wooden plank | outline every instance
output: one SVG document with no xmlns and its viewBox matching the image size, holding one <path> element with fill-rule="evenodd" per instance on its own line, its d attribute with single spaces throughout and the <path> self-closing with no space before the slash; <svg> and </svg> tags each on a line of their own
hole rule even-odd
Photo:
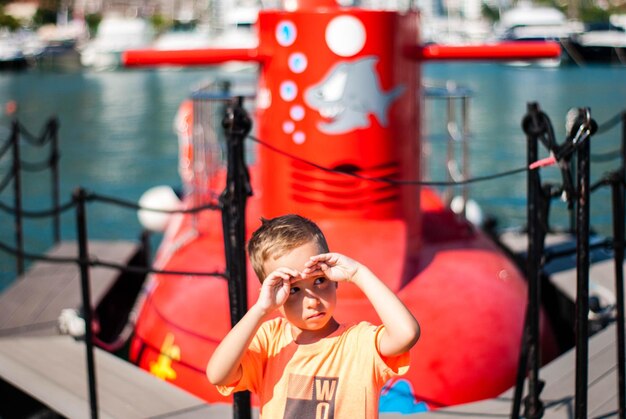
<svg viewBox="0 0 626 419">
<path fill-rule="evenodd" d="M 614 294 L 615 286 L 615 266 L 614 261 L 610 259 L 591 264 L 589 271 L 589 290 L 590 296 L 597 295 L 600 299 L 610 303 L 615 303 L 615 298 Z M 551 275 L 551 282 L 565 295 L 571 300 L 575 301 L 577 292 L 575 267 L 570 270 L 558 272 Z M 624 267 L 626 273 L 626 261 Z"/>
<path fill-rule="evenodd" d="M 23 337 L 7 339 L 0 339 L 0 375 L 4 380 L 21 389 L 64 416 L 74 418 L 90 418 L 84 344 L 66 336 L 54 336 L 52 337 Z M 101 350 L 96 350 L 95 359 L 97 373 L 99 415 L 103 418 L 142 418 L 175 414 L 192 411 L 205 405 L 204 401 L 179 388 L 157 378 L 129 363 Z M 210 418 L 223 416 L 204 416 Z"/>
<path fill-rule="evenodd" d="M 56 334 L 56 320 L 64 308 L 79 308 L 81 304 L 80 272 L 79 267 L 74 263 L 61 264 L 41 261 L 33 264 L 32 268 L 19 278 L 0 295 L 0 336 L 15 334 L 35 336 Z M 139 244 L 129 241 L 94 241 L 89 243 L 89 255 L 98 259 L 123 265 L 127 264 L 137 251 Z M 119 275 L 119 271 L 109 268 L 97 267 L 90 269 L 91 297 L 93 306 L 98 303 Z M 76 258 L 78 245 L 74 242 L 62 242 L 51 249 L 47 256 L 55 257 Z"/>
<path fill-rule="evenodd" d="M 617 398 L 617 368 L 614 363 L 614 366 L 604 374 L 592 382 L 590 384 L 588 391 L 588 408 L 589 416 L 594 417 L 602 416 L 606 417 L 618 409 Z"/>
</svg>

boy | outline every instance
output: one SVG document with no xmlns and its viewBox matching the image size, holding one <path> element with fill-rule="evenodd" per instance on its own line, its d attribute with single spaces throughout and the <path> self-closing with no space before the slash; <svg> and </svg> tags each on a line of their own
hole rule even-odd
<svg viewBox="0 0 626 419">
<path fill-rule="evenodd" d="M 218 345 L 207 366 L 207 377 L 225 396 L 235 391 L 250 390 L 260 397 L 260 414 L 262 418 L 320 418 L 378 418 L 378 401 L 381 388 L 388 379 L 406 373 L 409 363 L 409 350 L 419 339 L 420 329 L 417 321 L 395 294 L 366 267 L 341 254 L 329 252 L 325 237 L 316 224 L 299 215 L 286 215 L 263 221 L 261 227 L 254 232 L 248 244 L 248 252 L 253 267 L 262 284 L 258 300 Z M 377 327 L 365 322 L 354 325 L 342 325 L 332 316 L 336 305 L 336 289 L 339 282 L 351 282 L 360 288 L 372 304 L 384 325 Z M 267 320 L 278 309 L 283 316 Z"/>
</svg>

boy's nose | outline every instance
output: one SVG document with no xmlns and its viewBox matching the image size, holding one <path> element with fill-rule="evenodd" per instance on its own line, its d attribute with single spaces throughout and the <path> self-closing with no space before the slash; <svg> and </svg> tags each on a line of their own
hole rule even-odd
<svg viewBox="0 0 626 419">
<path fill-rule="evenodd" d="M 309 307 L 314 307 L 320 304 L 319 298 L 315 293 L 311 291 L 307 291 L 305 297 L 305 304 Z"/>
</svg>

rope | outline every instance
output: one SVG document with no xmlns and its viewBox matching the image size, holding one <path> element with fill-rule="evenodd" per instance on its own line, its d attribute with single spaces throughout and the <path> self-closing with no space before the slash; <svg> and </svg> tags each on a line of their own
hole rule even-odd
<svg viewBox="0 0 626 419">
<path fill-rule="evenodd" d="M 171 210 L 151 208 L 144 207 L 134 202 L 129 201 L 109 196 L 107 196 L 95 193 L 87 194 L 87 200 L 94 200 L 116 205 L 137 210 L 143 210 L 171 214 L 180 213 L 184 214 L 200 212 L 204 210 L 222 210 L 221 204 L 211 203 L 188 209 L 180 210 Z"/>
<path fill-rule="evenodd" d="M 76 202 L 73 200 L 66 203 L 47 210 L 41 210 L 35 211 L 23 210 L 20 212 L 23 216 L 33 218 L 42 218 L 52 216 L 66 211 L 72 208 L 76 205 Z M 16 209 L 0 201 L 0 209 L 7 213 L 14 214 L 18 213 Z"/>
<path fill-rule="evenodd" d="M 47 160 L 40 162 L 28 162 L 20 159 L 20 164 L 22 169 L 26 171 L 35 172 L 41 171 L 46 169 L 50 167 L 59 160 L 59 156 L 52 153 Z"/>
<path fill-rule="evenodd" d="M 601 134 L 609 130 L 618 124 L 621 120 L 623 116 L 623 112 L 620 112 L 611 118 L 600 125 L 598 127 L 596 131 L 595 135 Z"/>
<path fill-rule="evenodd" d="M 494 174 L 482 176 L 456 181 L 430 181 L 408 180 L 400 180 L 383 177 L 373 177 L 361 175 L 357 173 L 344 171 L 328 168 L 291 154 L 277 148 L 252 136 L 247 136 L 253 141 L 277 153 L 326 172 L 339 174 L 367 181 L 385 183 L 395 185 L 445 186 L 463 185 L 490 180 L 528 171 L 528 167 L 522 167 Z"/>
<path fill-rule="evenodd" d="M 151 267 L 128 266 L 106 261 L 102 261 L 95 258 L 90 258 L 87 260 L 82 260 L 78 258 L 53 256 L 49 256 L 20 251 L 0 241 L 0 250 L 15 256 L 19 255 L 27 259 L 62 264 L 78 264 L 85 263 L 92 267 L 102 267 L 114 269 L 123 272 L 145 274 L 151 273 L 164 275 L 191 276 L 200 276 L 219 277 L 228 280 L 227 273 L 217 271 L 207 272 L 164 270 L 155 269 Z"/>
<path fill-rule="evenodd" d="M 2 158 L 6 152 L 10 149 L 13 144 L 12 138 L 9 138 L 2 146 L 0 149 L 0 158 Z"/>
<path fill-rule="evenodd" d="M 17 123 L 19 130 L 20 134 L 23 134 L 23 138 L 32 145 L 37 146 L 42 146 L 46 144 L 52 137 L 50 136 L 51 128 L 54 124 L 54 120 L 52 120 L 47 123 L 42 132 L 38 137 L 29 132 L 27 128 L 18 121 Z"/>
<path fill-rule="evenodd" d="M 2 192 L 9 184 L 14 177 L 14 173 L 12 171 L 8 173 L 7 173 L 0 183 L 0 192 Z"/>
<path fill-rule="evenodd" d="M 621 150 L 612 150 L 614 151 L 610 151 L 603 153 L 591 153 L 590 157 L 593 162 L 607 162 L 621 157 Z"/>
</svg>

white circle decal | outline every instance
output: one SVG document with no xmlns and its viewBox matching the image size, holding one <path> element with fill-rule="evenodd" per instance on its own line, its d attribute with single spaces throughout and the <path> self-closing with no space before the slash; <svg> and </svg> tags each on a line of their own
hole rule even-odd
<svg viewBox="0 0 626 419">
<path fill-rule="evenodd" d="M 285 121 L 283 124 L 283 132 L 286 134 L 291 134 L 295 129 L 295 124 L 291 121 Z"/>
<path fill-rule="evenodd" d="M 293 101 L 296 97 L 298 92 L 297 85 L 292 81 L 283 81 L 280 86 L 280 95 L 282 99 L 288 102 Z"/>
<path fill-rule="evenodd" d="M 293 120 L 297 121 L 301 121 L 304 117 L 305 115 L 305 111 L 303 107 L 299 105 L 296 105 L 291 107 L 290 112 L 290 116 Z"/>
<path fill-rule="evenodd" d="M 258 93 L 257 106 L 261 109 L 268 109 L 271 105 L 271 98 L 272 100 L 271 91 L 267 88 L 261 88 Z"/>
<path fill-rule="evenodd" d="M 348 15 L 344 15 L 332 19 L 328 25 L 325 32 L 325 39 L 328 46 L 335 54 L 344 57 L 349 57 L 359 53 L 365 44 L 366 38 L 366 33 L 365 28 L 361 21 L 354 17 Z"/>
<path fill-rule="evenodd" d="M 302 144 L 305 142 L 306 138 L 306 134 L 300 131 L 298 131 L 294 133 L 292 138 L 295 144 Z"/>
<path fill-rule="evenodd" d="M 308 63 L 307 56 L 302 53 L 297 52 L 290 55 L 288 61 L 288 65 L 291 71 L 295 73 L 300 73 L 304 72 L 307 67 Z"/>
<path fill-rule="evenodd" d="M 275 34 L 278 44 L 282 46 L 288 46 L 292 45 L 295 41 L 297 35 L 297 31 L 295 26 L 293 22 L 286 20 L 278 23 Z"/>
</svg>

